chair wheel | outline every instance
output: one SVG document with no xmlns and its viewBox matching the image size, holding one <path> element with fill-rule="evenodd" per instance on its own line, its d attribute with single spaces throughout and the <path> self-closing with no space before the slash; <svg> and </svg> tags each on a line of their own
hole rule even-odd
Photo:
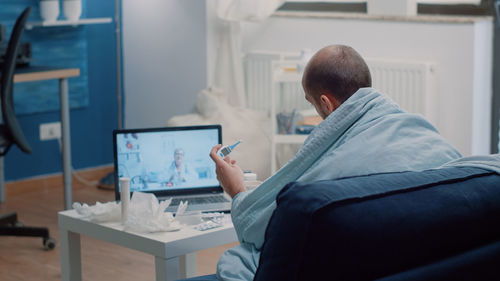
<svg viewBox="0 0 500 281">
<path fill-rule="evenodd" d="M 56 241 L 53 238 L 49 237 L 50 238 L 45 238 L 43 239 L 43 243 L 45 250 L 50 250 L 54 249 L 56 245 Z"/>
</svg>

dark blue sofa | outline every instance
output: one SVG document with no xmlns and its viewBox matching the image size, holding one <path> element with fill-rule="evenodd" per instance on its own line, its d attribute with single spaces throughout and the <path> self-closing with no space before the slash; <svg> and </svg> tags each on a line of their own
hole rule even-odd
<svg viewBox="0 0 500 281">
<path fill-rule="evenodd" d="M 292 183 L 286 186 L 278 196 L 276 209 L 266 231 L 266 241 L 263 247 L 258 270 L 254 280 L 475 280 L 500 280 L 500 175 L 483 169 L 463 167 L 441 169 L 417 172 L 389 173 L 327 181 L 321 181 L 310 184 Z"/>
<path fill-rule="evenodd" d="M 480 168 L 462 167 L 413 172 L 390 173 L 315 182 L 309 184 L 289 183 L 277 197 L 277 207 L 266 230 L 266 240 L 263 246 L 258 270 L 254 280 L 385 280 L 500 280 L 500 175 Z M 192 280 L 216 280 L 214 275 L 196 278 Z"/>
</svg>

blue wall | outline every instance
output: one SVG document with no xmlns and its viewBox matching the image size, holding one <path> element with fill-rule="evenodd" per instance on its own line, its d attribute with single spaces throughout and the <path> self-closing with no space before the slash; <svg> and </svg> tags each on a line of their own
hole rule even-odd
<svg viewBox="0 0 500 281">
<path fill-rule="evenodd" d="M 88 106 L 70 109 L 72 165 L 76 169 L 99 166 L 113 163 L 112 142 L 112 131 L 117 125 L 116 76 L 115 27 L 114 23 L 81 26 L 76 28 L 66 27 L 68 33 L 72 30 L 77 33 L 84 29 L 87 47 L 87 66 Z M 25 135 L 33 150 L 33 154 L 24 154 L 16 146 L 11 149 L 5 159 L 5 180 L 13 180 L 54 173 L 60 173 L 62 168 L 61 154 L 57 140 L 39 141 L 39 126 L 43 123 L 60 121 L 58 110 L 51 112 L 37 113 L 18 116 L 20 123 Z M 87 18 L 104 17 L 114 18 L 115 9 L 113 1 L 91 0 L 83 0 L 83 6 L 84 14 Z M 13 5 L 8 1 L 1 1 L 0 6 Z M 30 18 L 34 19 L 39 15 L 34 15 Z M 69 79 L 70 86 L 73 79 Z M 36 6 L 39 1 L 34 1 Z"/>
<path fill-rule="evenodd" d="M 69 103 L 72 108 L 88 106 L 87 43 L 86 29 L 82 27 L 71 28 L 65 27 L 52 27 L 50 28 L 36 28 L 24 31 L 22 42 L 31 42 L 32 58 L 31 64 L 36 65 L 51 65 L 57 67 L 71 67 L 80 69 L 80 76 L 73 78 L 69 86 Z M 51 80 L 49 81 L 37 81 L 26 83 L 16 83 L 14 86 L 14 101 L 16 113 L 20 115 L 25 114 L 55 111 L 59 109 L 58 80 Z M 28 6 L 33 7 L 28 21 L 40 21 L 38 0 L 4 0 L 0 13 L 0 22 L 5 28 L 7 32 L 7 36 L 10 36 L 15 20 L 24 9 Z M 86 10 L 83 6 L 82 16 L 85 17 Z M 63 19 L 62 12 L 58 18 Z"/>
</svg>

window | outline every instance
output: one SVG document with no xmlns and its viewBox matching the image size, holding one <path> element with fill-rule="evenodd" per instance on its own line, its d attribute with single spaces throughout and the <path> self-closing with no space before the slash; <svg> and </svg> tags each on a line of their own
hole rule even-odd
<svg viewBox="0 0 500 281">
<path fill-rule="evenodd" d="M 481 0 L 417 0 L 417 3 L 434 4 L 472 4 L 477 5 L 481 3 Z M 288 0 L 285 2 L 304 2 L 302 3 L 311 2 L 316 2 L 335 3 L 364 3 L 367 1 L 357 0 Z"/>
<path fill-rule="evenodd" d="M 418 4 L 418 14 L 440 14 L 463 15 L 493 15 L 493 4 L 496 0 L 416 0 Z M 285 4 L 279 10 L 292 11 L 322 11 L 345 12 L 366 12 L 366 0 L 286 0 Z"/>
</svg>

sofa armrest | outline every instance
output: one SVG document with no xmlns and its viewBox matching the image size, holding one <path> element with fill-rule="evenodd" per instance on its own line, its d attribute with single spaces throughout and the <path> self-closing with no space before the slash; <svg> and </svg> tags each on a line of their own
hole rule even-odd
<svg viewBox="0 0 500 281">
<path fill-rule="evenodd" d="M 500 175 L 478 168 L 461 167 L 430 170 L 421 172 L 390 173 L 317 182 L 309 184 L 293 183 L 286 186 L 278 196 L 276 209 L 266 231 L 266 240 L 262 249 L 259 267 L 254 280 L 373 280 L 412 270 L 457 256 L 500 240 Z"/>
</svg>

